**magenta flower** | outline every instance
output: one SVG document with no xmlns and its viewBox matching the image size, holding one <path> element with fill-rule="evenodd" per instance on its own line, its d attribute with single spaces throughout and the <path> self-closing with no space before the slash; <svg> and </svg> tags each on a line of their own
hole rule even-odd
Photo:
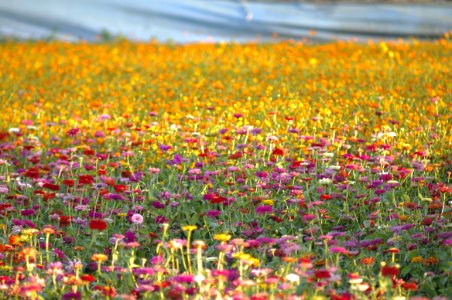
<svg viewBox="0 0 452 300">
<path fill-rule="evenodd" d="M 161 224 L 166 223 L 170 220 L 169 219 L 165 217 L 160 215 L 161 216 L 156 216 L 155 219 L 155 223 L 157 224 Z"/>
<path fill-rule="evenodd" d="M 272 207 L 268 205 L 260 205 L 262 206 L 257 206 L 255 212 L 258 214 L 264 214 L 271 213 L 272 211 Z"/>
<path fill-rule="evenodd" d="M 178 283 L 186 283 L 190 284 L 194 282 L 194 276 L 189 274 L 179 274 L 181 275 L 177 275 L 171 278 L 174 281 Z"/>
<path fill-rule="evenodd" d="M 69 130 L 65 133 L 70 136 L 75 136 L 79 133 L 80 129 L 78 128 L 73 128 Z"/>
<path fill-rule="evenodd" d="M 338 246 L 333 246 L 335 247 L 330 247 L 329 251 L 332 253 L 339 253 L 344 254 L 348 253 L 348 250 L 346 248 Z"/>
<path fill-rule="evenodd" d="M 207 212 L 207 216 L 211 218 L 214 218 L 220 215 L 222 213 L 218 210 L 210 210 Z"/>
</svg>

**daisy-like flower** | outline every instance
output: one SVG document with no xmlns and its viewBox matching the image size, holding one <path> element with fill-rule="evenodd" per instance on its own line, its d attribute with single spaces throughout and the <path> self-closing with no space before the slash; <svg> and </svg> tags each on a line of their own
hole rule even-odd
<svg viewBox="0 0 452 300">
<path fill-rule="evenodd" d="M 132 223 L 137 224 L 142 224 L 143 222 L 143 216 L 139 214 L 133 214 L 131 218 Z"/>
</svg>

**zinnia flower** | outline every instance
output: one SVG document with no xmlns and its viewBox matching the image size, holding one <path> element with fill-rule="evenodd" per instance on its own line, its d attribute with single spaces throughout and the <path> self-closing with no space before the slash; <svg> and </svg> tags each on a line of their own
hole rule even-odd
<svg viewBox="0 0 452 300">
<path fill-rule="evenodd" d="M 133 214 L 131 218 L 132 223 L 137 224 L 142 224 L 143 220 L 143 216 L 139 214 Z"/>
<path fill-rule="evenodd" d="M 398 268 L 394 266 L 383 266 L 381 270 L 381 274 L 386 277 L 394 277 L 398 275 L 399 273 L 399 268 Z"/>
<path fill-rule="evenodd" d="M 97 230 L 102 231 L 106 229 L 107 228 L 107 224 L 104 220 L 100 219 L 91 219 L 89 223 L 89 228 L 92 230 Z"/>
<path fill-rule="evenodd" d="M 272 207 L 268 205 L 260 205 L 262 206 L 257 206 L 255 211 L 256 211 L 257 214 L 262 214 L 271 213 L 272 211 Z"/>
</svg>

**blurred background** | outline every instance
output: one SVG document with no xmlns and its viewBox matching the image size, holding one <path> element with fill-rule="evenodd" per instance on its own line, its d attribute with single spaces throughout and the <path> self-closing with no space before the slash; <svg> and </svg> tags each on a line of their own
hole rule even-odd
<svg viewBox="0 0 452 300">
<path fill-rule="evenodd" d="M 37 39 L 55 39 L 71 41 L 85 40 L 90 42 L 110 39 L 118 37 L 141 41 L 156 40 L 162 42 L 189 43 L 196 42 L 269 42 L 283 40 L 312 40 L 317 41 L 385 39 L 389 40 L 401 38 L 435 39 L 452 30 L 452 2 L 445 0 L 385 0 L 375 1 L 371 0 L 355 1 L 340 0 L 334 1 L 314 0 L 308 1 L 272 0 L 248 1 L 242 0 L 58 0 L 0 0 L 0 38 Z"/>
</svg>

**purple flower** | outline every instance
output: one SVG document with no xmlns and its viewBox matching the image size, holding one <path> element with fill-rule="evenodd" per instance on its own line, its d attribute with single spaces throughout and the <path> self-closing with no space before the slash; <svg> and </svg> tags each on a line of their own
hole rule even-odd
<svg viewBox="0 0 452 300">
<path fill-rule="evenodd" d="M 159 145 L 159 149 L 163 151 L 163 152 L 167 152 L 168 150 L 172 148 L 171 146 L 167 145 Z"/>
<path fill-rule="evenodd" d="M 151 204 L 152 206 L 158 209 L 164 208 L 165 206 L 165 205 L 158 201 L 153 201 Z"/>
<path fill-rule="evenodd" d="M 170 220 L 169 219 L 163 216 L 156 216 L 155 219 L 155 223 L 157 224 L 161 224 L 166 223 Z"/>
<path fill-rule="evenodd" d="M 262 132 L 262 129 L 258 128 L 253 128 L 251 131 L 252 135 L 254 136 Z"/>
<path fill-rule="evenodd" d="M 21 211 L 21 215 L 24 216 L 31 216 L 35 214 L 35 210 L 33 209 L 24 209 Z"/>
<path fill-rule="evenodd" d="M 66 300 L 75 299 L 75 300 L 82 299 L 81 294 L 80 292 L 70 292 L 63 294 L 62 299 L 62 300 Z"/>
<path fill-rule="evenodd" d="M 134 182 L 138 182 L 141 181 L 144 174 L 143 172 L 136 172 L 134 173 L 129 177 L 130 181 Z"/>
<path fill-rule="evenodd" d="M 155 273 L 153 268 L 143 267 L 139 268 L 137 268 L 133 269 L 133 274 L 136 275 L 148 275 L 152 276 Z"/>
<path fill-rule="evenodd" d="M 220 215 L 222 213 L 218 210 L 211 210 L 207 212 L 207 216 L 211 218 L 214 218 Z"/>
<path fill-rule="evenodd" d="M 131 242 L 135 242 L 136 239 L 135 234 L 131 231 L 126 231 L 124 234 L 125 238 L 127 239 L 126 241 L 130 243 Z"/>
<path fill-rule="evenodd" d="M 53 251 L 56 256 L 61 259 L 65 258 L 65 254 L 60 250 L 56 248 L 54 248 Z"/>
</svg>

